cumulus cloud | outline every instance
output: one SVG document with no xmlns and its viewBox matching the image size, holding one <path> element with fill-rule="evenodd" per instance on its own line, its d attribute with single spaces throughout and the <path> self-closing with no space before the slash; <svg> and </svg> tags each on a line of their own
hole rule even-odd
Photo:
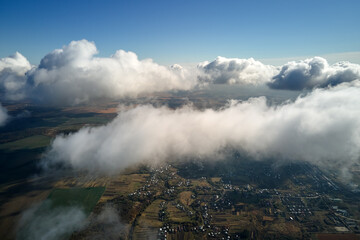
<svg viewBox="0 0 360 240">
<path fill-rule="evenodd" d="M 141 94 L 151 93 L 160 91 L 183 90 L 188 90 L 193 88 L 196 84 L 196 77 L 192 77 L 183 69 L 179 66 L 171 67 L 162 66 L 152 61 L 151 59 L 139 60 L 135 53 L 119 50 L 109 58 L 102 58 L 93 56 L 98 52 L 94 43 L 86 40 L 74 41 L 61 49 L 57 49 L 45 56 L 41 61 L 40 65 L 28 73 L 29 77 L 28 84 L 31 91 L 32 98 L 37 98 L 42 101 L 49 101 L 57 103 L 75 104 L 103 98 L 108 98 L 112 99 L 126 97 L 135 97 Z"/>
<path fill-rule="evenodd" d="M 6 108 L 4 108 L 1 104 L 0 102 L 0 127 L 4 125 L 6 122 L 8 118 L 8 116 Z"/>
<path fill-rule="evenodd" d="M 210 62 L 204 62 L 199 64 L 198 68 L 203 71 L 204 74 L 199 76 L 200 80 L 217 84 L 231 84 L 252 85 L 256 85 L 263 84 L 271 80 L 271 79 L 278 70 L 273 66 L 269 65 L 265 65 L 262 63 L 253 59 L 254 58 L 245 59 L 231 58 L 217 57 L 214 61 Z"/>
<path fill-rule="evenodd" d="M 145 161 L 154 162 L 163 161 L 169 159 L 182 159 L 188 157 L 209 158 L 223 151 L 230 148 L 242 151 L 255 158 L 275 157 L 277 159 L 307 161 L 318 165 L 331 166 L 338 164 L 345 168 L 359 161 L 360 153 L 360 89 L 360 81 L 355 81 L 351 83 L 345 83 L 329 89 L 317 89 L 305 96 L 299 97 L 293 102 L 288 102 L 275 106 L 267 105 L 265 97 L 255 98 L 243 102 L 237 101 L 232 101 L 226 106 L 219 110 L 208 109 L 200 111 L 189 106 L 174 110 L 164 107 L 157 108 L 147 105 L 121 111 L 115 119 L 107 125 L 99 127 L 86 127 L 73 134 L 62 136 L 57 136 L 45 158 L 44 163 L 47 167 L 61 163 L 76 169 L 80 169 L 92 171 L 115 172 L 132 164 Z"/>
<path fill-rule="evenodd" d="M 325 59 L 318 57 L 296 62 L 290 62 L 280 67 L 264 64 L 251 58 L 245 59 L 217 57 L 213 62 L 201 62 L 195 67 L 183 67 L 177 64 L 170 66 L 159 65 L 150 59 L 139 60 L 135 53 L 119 50 L 109 57 L 97 57 L 98 51 L 94 43 L 86 40 L 73 41 L 59 49 L 52 51 L 43 58 L 38 66 L 31 66 L 27 59 L 19 53 L 0 59 L 0 91 L 2 98 L 9 100 L 18 100 L 26 98 L 49 104 L 64 105 L 74 105 L 104 99 L 118 99 L 126 97 L 136 97 L 157 92 L 173 91 L 182 90 L 186 91 L 208 84 L 231 84 L 257 86 L 267 84 L 270 88 L 295 90 L 310 89 L 317 87 L 333 86 L 343 82 L 349 82 L 360 78 L 360 65 L 347 62 L 340 62 L 330 66 Z"/>
<path fill-rule="evenodd" d="M 32 66 L 24 56 L 17 52 L 13 55 L 5 58 L 0 58 L 0 91 L 6 99 L 14 100 L 18 100 L 24 98 L 25 96 L 24 88 L 26 83 L 27 78 L 25 77 L 26 72 L 30 70 Z"/>
<path fill-rule="evenodd" d="M 292 61 L 282 66 L 279 74 L 274 76 L 272 82 L 268 83 L 269 87 L 275 89 L 283 89 L 294 90 L 311 89 L 317 87 L 335 86 L 343 82 L 350 82 L 357 79 L 360 79 L 360 65 L 347 62 L 339 62 L 332 65 L 329 65 L 325 58 L 318 57 L 312 58 L 296 62 Z"/>
<path fill-rule="evenodd" d="M 40 205 L 36 205 L 30 208 L 24 212 L 19 222 L 19 224 L 16 239 L 29 240 L 35 239 L 44 240 L 57 240 L 63 239 L 70 236 L 72 232 L 82 229 L 86 224 L 86 216 L 82 209 L 74 206 L 70 207 L 62 207 L 52 208 L 49 201 Z"/>
</svg>

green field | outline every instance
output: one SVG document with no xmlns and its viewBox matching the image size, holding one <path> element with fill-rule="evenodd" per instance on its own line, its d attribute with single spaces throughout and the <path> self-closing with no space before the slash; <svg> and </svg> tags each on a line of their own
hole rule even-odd
<svg viewBox="0 0 360 240">
<path fill-rule="evenodd" d="M 0 150 L 9 151 L 14 151 L 24 149 L 28 149 L 26 150 L 41 148 L 48 146 L 51 140 L 51 138 L 43 135 L 34 135 L 36 136 L 27 137 L 19 140 L 6 143 L 2 144 L 0 144 Z"/>
<path fill-rule="evenodd" d="M 48 198 L 51 202 L 51 207 L 54 208 L 59 207 L 78 206 L 82 207 L 86 214 L 90 214 L 92 210 L 104 192 L 106 187 L 93 187 L 91 188 L 79 188 L 59 189 L 55 189 L 49 194 Z"/>
<path fill-rule="evenodd" d="M 83 124 L 104 124 L 108 123 L 111 119 L 105 117 L 99 116 L 95 116 L 91 117 L 85 117 L 69 118 L 63 123 L 60 125 L 66 125 L 66 126 L 70 125 Z"/>
</svg>

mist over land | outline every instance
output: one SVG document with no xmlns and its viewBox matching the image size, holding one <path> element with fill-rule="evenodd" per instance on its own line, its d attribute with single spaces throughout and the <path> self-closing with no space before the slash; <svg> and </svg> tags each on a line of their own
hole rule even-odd
<svg viewBox="0 0 360 240">
<path fill-rule="evenodd" d="M 220 158 L 219 154 L 227 148 L 231 148 L 243 151 L 255 159 L 277 158 L 281 161 L 307 161 L 323 167 L 341 167 L 344 171 L 359 161 L 359 122 L 357 108 L 360 103 L 358 98 L 359 94 L 359 82 L 355 82 L 328 89 L 320 89 L 298 98 L 293 102 L 289 102 L 269 107 L 264 97 L 252 98 L 246 101 L 232 101 L 218 110 L 208 109 L 198 110 L 189 105 L 173 110 L 166 107 L 138 106 L 129 110 L 121 110 L 118 116 L 111 122 L 105 126 L 92 128 L 83 128 L 78 133 L 55 138 L 44 164 L 63 162 L 75 168 L 84 169 L 91 171 L 115 172 L 135 163 L 146 162 L 163 162 L 170 159 L 202 158 L 207 159 Z"/>
</svg>

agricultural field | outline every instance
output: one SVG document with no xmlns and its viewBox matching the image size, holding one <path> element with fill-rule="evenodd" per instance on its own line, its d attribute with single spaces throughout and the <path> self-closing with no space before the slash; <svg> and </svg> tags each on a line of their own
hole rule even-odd
<svg viewBox="0 0 360 240">
<path fill-rule="evenodd" d="M 191 191 L 184 191 L 179 194 L 178 198 L 181 203 L 186 206 L 190 206 L 193 202 L 194 200 L 193 196 L 194 198 L 194 193 Z"/>
<path fill-rule="evenodd" d="M 53 189 L 49 195 L 47 199 L 51 202 L 51 208 L 63 207 L 72 206 L 79 206 L 83 209 L 86 214 L 90 214 L 90 213 L 97 203 L 106 189 L 103 187 L 95 187 L 93 188 L 79 188 L 57 189 Z"/>
<path fill-rule="evenodd" d="M 30 150 L 40 148 L 44 148 L 49 145 L 51 138 L 47 136 L 41 135 L 33 135 L 35 136 L 28 137 L 18 140 L 11 142 L 0 144 L 0 150 L 8 152 L 11 152 L 19 150 Z"/>
<path fill-rule="evenodd" d="M 176 224 L 181 224 L 190 223 L 192 222 L 190 217 L 188 215 L 186 209 L 185 212 L 182 208 L 182 205 L 180 205 L 174 201 L 170 201 L 172 202 L 168 202 L 167 207 L 167 211 L 169 215 L 169 222 Z M 185 207 L 183 208 L 187 208 L 189 207 Z"/>
<path fill-rule="evenodd" d="M 114 177 L 110 178 L 106 188 L 106 190 L 102 198 L 101 197 L 101 201 L 105 201 L 113 198 L 119 195 L 126 195 L 133 192 L 143 186 L 146 181 L 149 177 L 149 174 L 131 174 L 127 175 L 121 175 Z"/>
<path fill-rule="evenodd" d="M 136 240 L 145 239 L 157 239 L 158 229 L 164 226 L 162 222 L 158 220 L 158 214 L 160 210 L 160 205 L 163 200 L 159 199 L 153 202 L 148 206 L 137 220 L 135 224 L 134 231 L 133 229 L 132 239 Z"/>
</svg>

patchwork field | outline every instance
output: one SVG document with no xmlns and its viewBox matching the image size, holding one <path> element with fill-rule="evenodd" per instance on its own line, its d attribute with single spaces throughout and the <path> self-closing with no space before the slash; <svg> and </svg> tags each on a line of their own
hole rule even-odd
<svg viewBox="0 0 360 240">
<path fill-rule="evenodd" d="M 128 175 L 121 175 L 117 177 L 113 177 L 109 179 L 104 193 L 100 200 L 100 202 L 104 202 L 113 198 L 119 195 L 126 195 L 135 191 L 145 184 L 144 183 L 148 180 L 149 174 L 130 174 Z"/>
<path fill-rule="evenodd" d="M 230 232 L 240 232 L 244 230 L 245 229 L 253 229 L 256 223 L 256 215 L 250 214 L 246 212 L 239 215 L 233 215 L 230 210 L 224 210 L 226 211 L 218 212 L 212 211 L 209 213 L 213 216 L 214 225 L 220 227 L 229 227 Z"/>
<path fill-rule="evenodd" d="M 146 239 L 157 239 L 157 236 L 158 230 L 163 224 L 162 222 L 158 220 L 158 215 L 160 208 L 160 203 L 164 201 L 160 199 L 158 199 L 151 203 L 145 210 L 138 219 L 134 228 L 133 234 L 133 238 L 131 238 L 135 240 Z"/>
</svg>

